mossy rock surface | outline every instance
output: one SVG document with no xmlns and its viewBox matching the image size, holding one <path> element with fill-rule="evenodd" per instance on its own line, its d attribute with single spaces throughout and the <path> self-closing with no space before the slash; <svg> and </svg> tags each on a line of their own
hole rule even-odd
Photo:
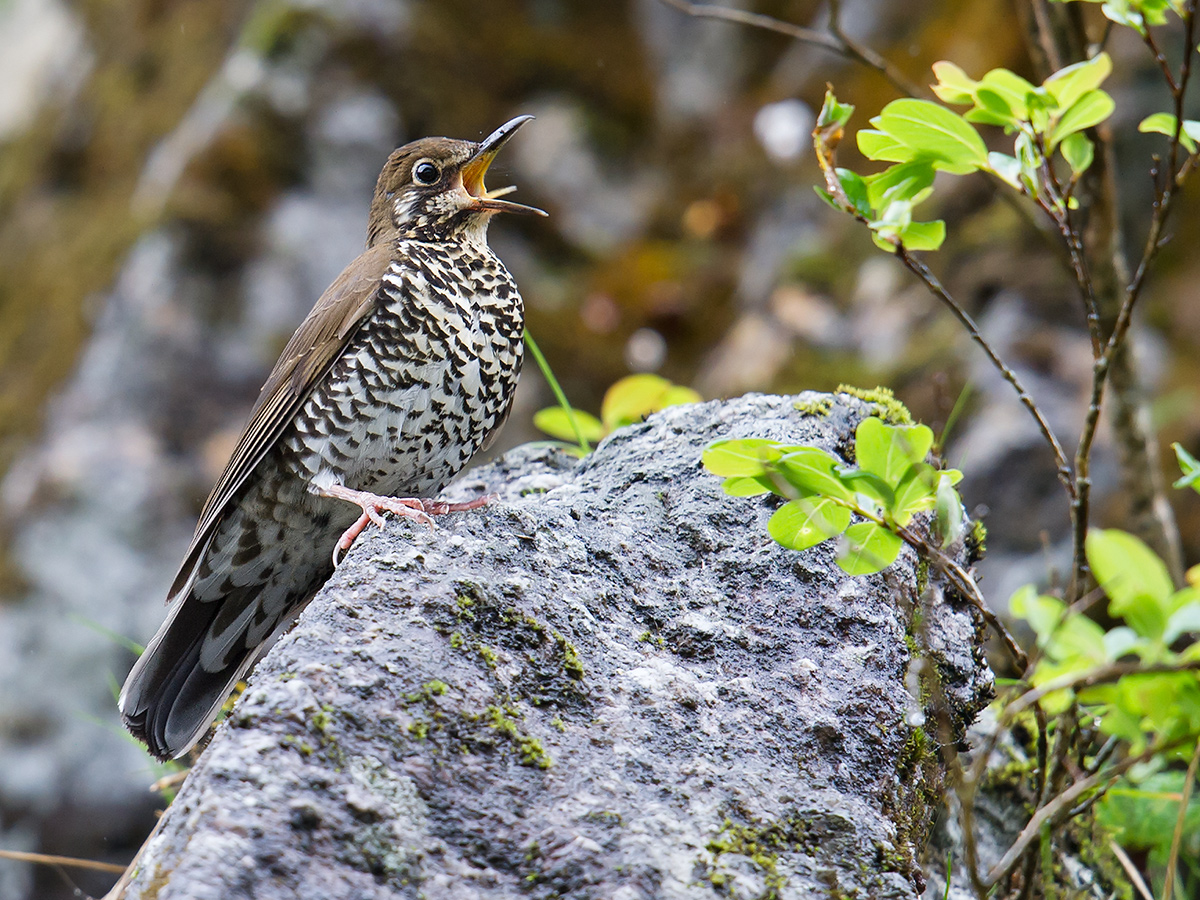
<svg viewBox="0 0 1200 900">
<path fill-rule="evenodd" d="M 772 543 L 764 527 L 777 500 L 729 498 L 698 463 L 703 448 L 717 437 L 764 437 L 839 449 L 876 404 L 842 393 L 824 399 L 819 417 L 797 411 L 823 398 L 758 396 L 670 409 L 610 436 L 582 462 L 547 448 L 520 448 L 455 488 L 460 495 L 494 489 L 501 498 L 482 511 L 443 518 L 435 530 L 400 522 L 365 534 L 295 627 L 270 653 L 188 780 L 141 863 L 130 897 L 274 896 L 477 898 L 917 898 L 925 887 L 919 861 L 940 779 L 940 761 L 917 728 L 921 702 L 905 689 L 919 570 L 910 552 L 877 578 L 849 578 L 837 568 L 831 546 L 797 554 Z M 967 609 L 942 598 L 920 613 L 956 722 L 970 720 L 989 695 L 991 680 L 978 648 L 977 622 Z"/>
</svg>

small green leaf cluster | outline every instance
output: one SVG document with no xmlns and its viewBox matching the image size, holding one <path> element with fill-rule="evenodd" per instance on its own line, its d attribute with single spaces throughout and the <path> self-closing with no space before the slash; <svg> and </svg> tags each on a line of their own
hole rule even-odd
<svg viewBox="0 0 1200 900">
<path fill-rule="evenodd" d="M 574 443 L 577 437 L 576 427 L 586 441 L 594 443 L 619 428 L 642 421 L 648 415 L 669 407 L 698 402 L 702 399 L 698 393 L 690 388 L 674 384 L 661 376 L 650 374 L 634 374 L 621 379 L 608 388 L 602 402 L 600 418 L 578 409 L 567 410 L 561 405 L 540 410 L 534 416 L 534 425 L 542 431 L 557 439 Z"/>
<path fill-rule="evenodd" d="M 1184 119 L 1180 128 L 1176 115 L 1167 113 L 1155 113 L 1145 118 L 1139 123 L 1138 130 L 1144 133 L 1160 133 L 1173 138 L 1179 129 L 1179 141 L 1191 155 L 1195 155 L 1200 147 L 1200 120 Z"/>
<path fill-rule="evenodd" d="M 962 530 L 962 505 L 954 486 L 962 477 L 957 470 L 939 470 L 925 460 L 933 444 L 933 432 L 925 425 L 892 425 L 870 416 L 857 425 L 855 440 L 856 467 L 845 465 L 827 451 L 814 446 L 793 446 L 766 439 L 727 439 L 712 443 L 701 457 L 708 472 L 725 478 L 724 491 L 731 496 L 744 497 L 773 493 L 788 500 L 772 515 L 767 530 L 779 544 L 794 550 L 804 550 L 839 536 L 836 561 L 843 570 L 852 575 L 873 574 L 893 564 L 905 539 L 900 535 L 916 514 L 935 509 L 943 546 L 957 538 Z M 855 514 L 866 521 L 851 523 Z"/>
<path fill-rule="evenodd" d="M 921 222 L 913 220 L 913 209 L 930 196 L 936 169 L 961 173 L 974 170 L 968 160 L 978 153 L 984 159 L 987 153 L 977 133 L 954 113 L 926 101 L 903 99 L 890 104 L 870 122 L 880 130 L 859 132 L 859 146 L 869 158 L 895 160 L 900 163 L 878 174 L 865 177 L 842 167 L 834 170 L 846 203 L 867 222 L 877 246 L 894 253 L 897 243 L 914 250 L 936 250 L 946 238 L 944 221 Z M 842 129 L 855 108 L 841 103 L 828 91 L 819 120 Z M 841 210 L 842 204 L 827 191 L 817 187 L 817 193 L 831 205 Z"/>
<path fill-rule="evenodd" d="M 1200 660 L 1200 643 L 1193 642 L 1181 651 L 1172 647 L 1183 635 L 1200 630 L 1200 567 L 1189 571 L 1189 586 L 1176 591 L 1163 561 L 1139 539 L 1123 531 L 1092 528 L 1086 538 L 1086 554 L 1093 573 L 1109 601 L 1108 614 L 1124 623 L 1108 630 L 1054 596 L 1040 595 L 1030 586 L 1018 590 L 1011 600 L 1012 611 L 1031 625 L 1044 656 L 1029 676 L 1035 687 L 1073 678 L 1122 660 L 1137 661 L 1142 669 L 1099 684 L 1050 691 L 1040 704 L 1049 715 L 1063 711 L 1075 699 L 1096 717 L 1101 733 L 1125 740 L 1135 753 L 1145 749 L 1152 738 L 1163 742 L 1200 733 L 1200 674 L 1183 666 Z"/>
<path fill-rule="evenodd" d="M 899 244 L 910 250 L 931 250 L 940 247 L 945 237 L 944 221 L 915 221 L 912 211 L 932 194 L 934 177 L 938 171 L 959 175 L 985 170 L 1059 214 L 1076 205 L 1069 189 L 1094 160 L 1094 145 L 1083 132 L 1109 118 L 1115 106 L 1111 97 L 1098 87 L 1112 71 L 1112 61 L 1105 52 L 1092 59 L 1063 68 L 1038 86 L 1004 68 L 991 70 L 977 82 L 950 61 L 934 64 L 935 94 L 947 104 L 972 106 L 963 116 L 932 101 L 906 98 L 891 102 L 856 135 L 859 149 L 868 159 L 894 163 L 882 172 L 865 177 L 844 168 L 833 169 L 841 197 L 818 187 L 818 193 L 834 207 L 855 213 L 867 222 L 877 246 L 893 253 Z M 827 92 L 816 133 L 830 153 L 854 109 Z M 975 125 L 996 125 L 1015 137 L 1013 155 L 989 151 Z M 1065 189 L 1052 169 L 1056 151 L 1066 163 L 1070 173 Z"/>
<path fill-rule="evenodd" d="M 1132 28 L 1140 34 L 1145 35 L 1148 27 L 1166 24 L 1168 11 L 1174 12 L 1178 17 L 1184 14 L 1185 0 L 1086 0 L 1086 2 L 1101 3 L 1103 14 L 1112 22 Z M 1066 0 L 1056 0 L 1056 2 L 1066 2 Z"/>
<path fill-rule="evenodd" d="M 1016 134 L 1013 155 L 990 152 L 983 167 L 1022 192 L 1053 203 L 1060 211 L 1065 200 L 1047 191 L 1047 167 L 1057 149 L 1069 167 L 1074 179 L 1087 170 L 1094 159 L 1094 146 L 1083 132 L 1107 119 L 1116 107 L 1111 97 L 1098 87 L 1112 71 L 1112 61 L 1105 52 L 1091 59 L 1058 70 L 1038 86 L 1004 68 L 989 71 L 978 82 L 970 78 L 960 67 L 948 62 L 935 63 L 933 70 L 939 81 L 932 88 L 941 100 L 951 104 L 972 106 L 964 117 L 969 122 L 999 126 L 1009 134 Z"/>
</svg>

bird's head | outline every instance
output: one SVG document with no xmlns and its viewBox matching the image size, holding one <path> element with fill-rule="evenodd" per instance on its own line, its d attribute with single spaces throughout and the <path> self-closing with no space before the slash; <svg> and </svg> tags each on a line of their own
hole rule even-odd
<svg viewBox="0 0 1200 900">
<path fill-rule="evenodd" d="M 424 138 L 404 145 L 390 155 L 380 175 L 371 207 L 367 242 L 368 248 L 389 237 L 441 240 L 457 236 L 483 236 L 488 220 L 496 212 L 547 215 L 542 210 L 501 199 L 516 187 L 486 190 L 483 177 L 501 148 L 518 129 L 534 117 L 525 115 L 512 119 L 479 143 L 442 137 Z"/>
</svg>

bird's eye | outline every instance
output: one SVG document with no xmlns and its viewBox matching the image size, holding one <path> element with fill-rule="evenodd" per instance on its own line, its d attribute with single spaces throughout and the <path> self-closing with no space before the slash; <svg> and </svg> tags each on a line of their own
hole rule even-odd
<svg viewBox="0 0 1200 900">
<path fill-rule="evenodd" d="M 438 166 L 432 162 L 427 160 L 422 160 L 415 165 L 413 171 L 413 180 L 419 184 L 426 185 L 431 185 L 437 182 L 441 174 Z"/>
</svg>

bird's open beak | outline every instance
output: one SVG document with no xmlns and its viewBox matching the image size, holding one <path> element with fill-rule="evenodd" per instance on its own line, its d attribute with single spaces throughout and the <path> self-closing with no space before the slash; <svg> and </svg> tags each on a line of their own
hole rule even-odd
<svg viewBox="0 0 1200 900">
<path fill-rule="evenodd" d="M 515 185 L 488 191 L 484 185 L 484 177 L 490 165 L 503 146 L 520 127 L 534 118 L 528 114 L 514 118 L 500 127 L 480 143 L 475 155 L 462 167 L 461 174 L 464 188 L 475 199 L 471 206 L 474 210 L 546 216 L 543 210 L 499 198 L 516 190 Z"/>
</svg>

